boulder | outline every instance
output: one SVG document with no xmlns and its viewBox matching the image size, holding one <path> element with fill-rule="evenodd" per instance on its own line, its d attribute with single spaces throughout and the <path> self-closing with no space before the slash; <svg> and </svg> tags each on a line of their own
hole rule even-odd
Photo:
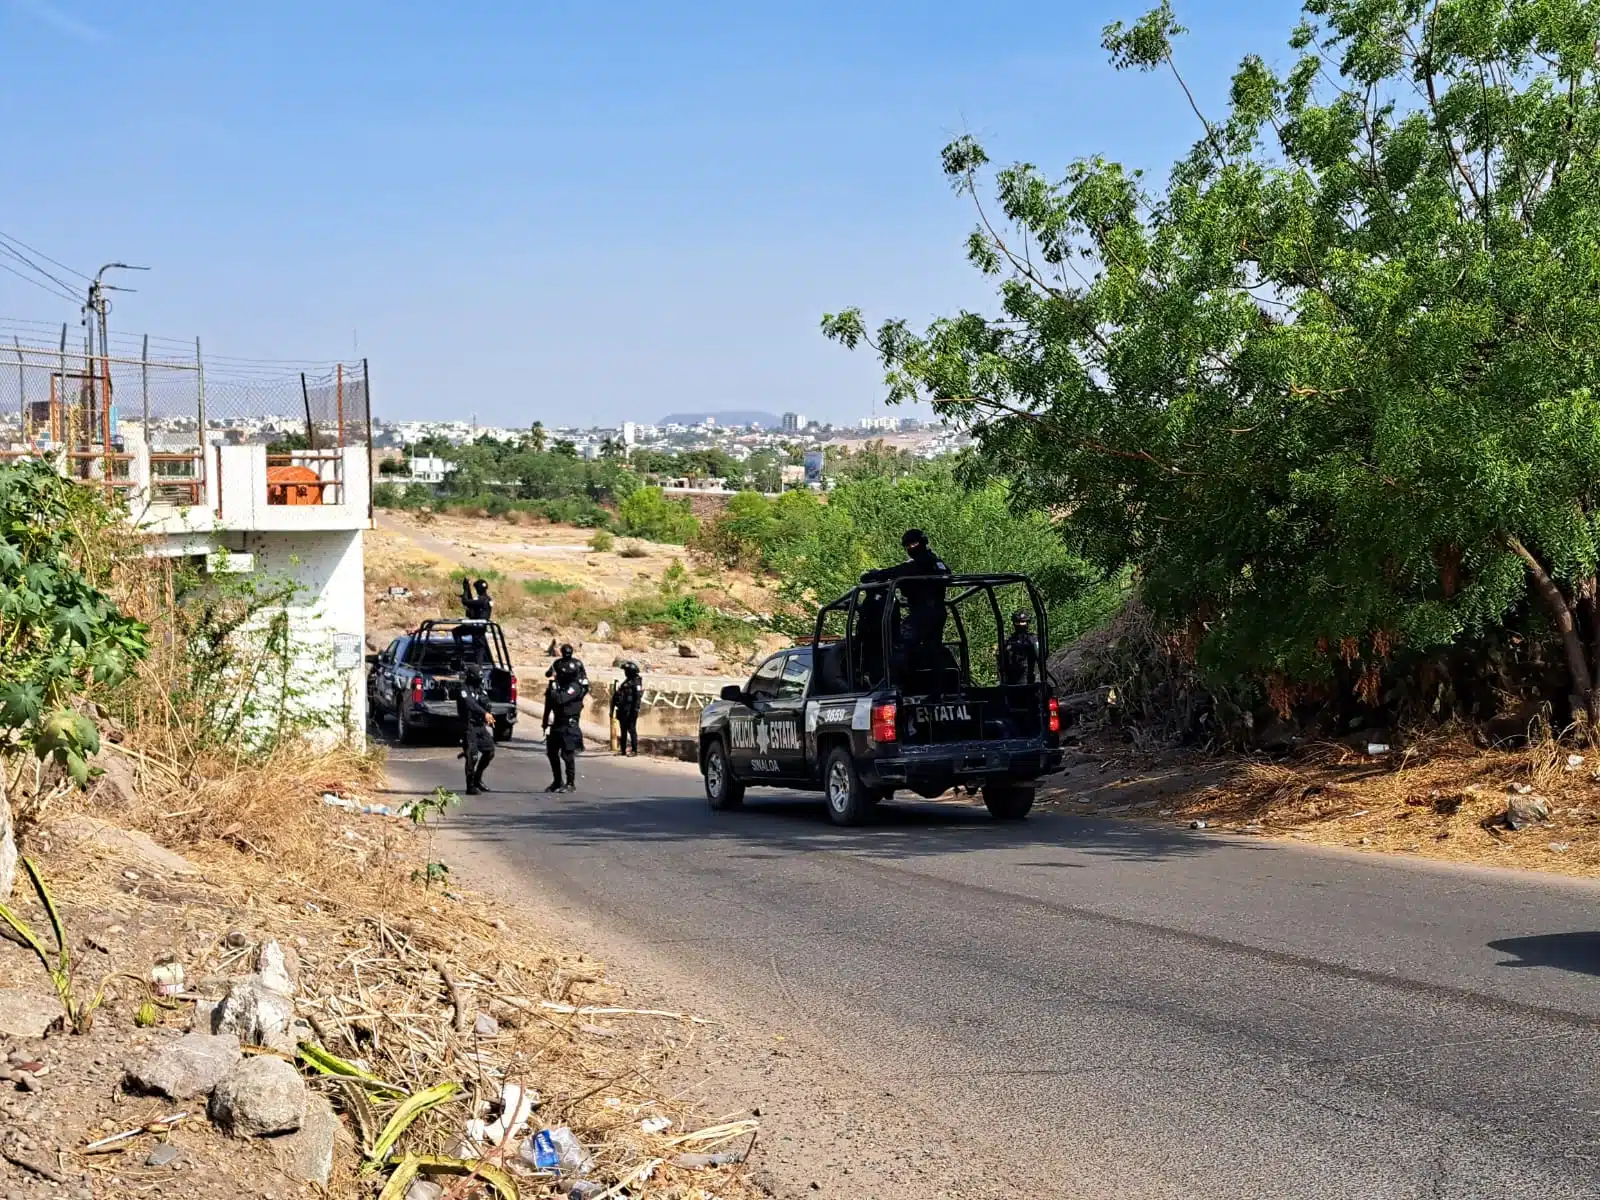
<svg viewBox="0 0 1600 1200">
<path fill-rule="evenodd" d="M 598 623 L 593 635 L 594 640 L 600 642 L 605 642 L 609 641 L 613 633 L 612 626 L 607 622 L 603 620 Z"/>
<path fill-rule="evenodd" d="M 142 1093 L 163 1095 L 173 1100 L 186 1100 L 211 1093 L 240 1063 L 242 1057 L 238 1039 L 232 1036 L 190 1033 L 157 1049 L 127 1071 L 126 1082 L 130 1089 Z"/>
<path fill-rule="evenodd" d="M 688 643 L 680 643 L 677 647 L 677 653 L 679 657 L 686 658 L 694 658 L 699 656 L 699 653 L 695 647 Z"/>
<path fill-rule="evenodd" d="M 276 940 L 269 940 L 261 944 L 256 953 L 256 978 L 265 988 L 291 998 L 295 992 L 295 976 L 297 963 L 293 961 L 292 952 L 286 952 Z"/>
<path fill-rule="evenodd" d="M 308 1089 L 298 1071 L 286 1061 L 269 1055 L 244 1060 L 214 1089 L 209 1108 L 210 1119 L 223 1131 L 238 1137 L 255 1137 L 294 1132 L 303 1126 L 308 1106 Z"/>
<path fill-rule="evenodd" d="M 15 1038 L 41 1038 L 55 1021 L 63 1017 L 61 1001 L 55 994 L 28 989 L 0 988 L 0 1034 Z"/>
<path fill-rule="evenodd" d="M 90 844 L 104 849 L 121 860 L 135 864 L 155 874 L 178 876 L 199 875 L 199 869 L 183 857 L 162 847 L 142 832 L 123 829 L 110 823 L 86 816 L 68 816 L 51 825 L 52 832 L 70 842 Z"/>
<path fill-rule="evenodd" d="M 280 1144 L 279 1153 L 286 1174 L 299 1181 L 326 1187 L 330 1180 L 334 1164 L 335 1143 L 340 1130 L 339 1120 L 326 1098 L 314 1095 L 309 1098 L 300 1129 Z"/>
</svg>

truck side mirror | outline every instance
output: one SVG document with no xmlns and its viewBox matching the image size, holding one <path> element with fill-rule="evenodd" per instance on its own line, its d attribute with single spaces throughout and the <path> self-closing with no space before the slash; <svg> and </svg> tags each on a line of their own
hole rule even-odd
<svg viewBox="0 0 1600 1200">
<path fill-rule="evenodd" d="M 743 690 L 740 686 L 736 685 L 727 685 L 722 688 L 720 696 L 722 700 L 734 703 L 742 703 L 745 698 Z"/>
<path fill-rule="evenodd" d="M 380 660 L 380 656 L 375 653 L 370 653 L 365 656 L 366 663 L 370 666 L 377 666 Z"/>
</svg>

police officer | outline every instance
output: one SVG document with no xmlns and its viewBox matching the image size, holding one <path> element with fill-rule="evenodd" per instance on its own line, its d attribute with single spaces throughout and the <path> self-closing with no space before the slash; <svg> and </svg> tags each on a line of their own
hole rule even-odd
<svg viewBox="0 0 1600 1200">
<path fill-rule="evenodd" d="M 481 625 L 491 619 L 493 602 L 489 594 L 487 581 L 480 578 L 471 587 L 464 577 L 461 583 L 461 601 L 466 624 L 458 626 L 451 632 L 456 644 L 457 654 L 463 663 L 472 662 L 481 667 L 489 661 L 488 635 Z"/>
<path fill-rule="evenodd" d="M 475 795 L 490 790 L 483 784 L 483 775 L 495 755 L 493 732 L 495 722 L 481 672 L 476 665 L 469 665 L 465 670 L 457 701 L 458 714 L 463 722 L 463 747 L 466 766 L 466 795 Z"/>
<path fill-rule="evenodd" d="M 576 752 L 581 746 L 580 718 L 584 699 L 588 689 L 587 681 L 570 678 L 567 682 L 553 679 L 547 687 L 542 724 L 545 734 L 546 748 L 552 771 L 552 781 L 546 792 L 571 792 L 576 790 Z"/>
<path fill-rule="evenodd" d="M 642 680 L 639 665 L 630 661 L 623 664 L 624 678 L 613 691 L 611 698 L 611 716 L 619 725 L 619 754 L 627 755 L 631 740 L 632 754 L 637 757 L 638 749 L 637 720 L 642 702 Z"/>
<path fill-rule="evenodd" d="M 470 590 L 468 582 L 464 577 L 461 584 L 461 599 L 466 620 L 485 621 L 492 619 L 493 601 L 489 593 L 487 581 L 481 578 L 476 580 Z"/>
<path fill-rule="evenodd" d="M 901 669 L 931 663 L 933 650 L 942 644 L 946 619 L 945 584 L 931 579 L 904 585 L 898 591 L 905 604 L 899 625 L 899 640 L 896 657 Z M 930 548 L 927 536 L 922 530 L 914 528 L 904 532 L 901 542 L 907 554 L 905 561 L 893 567 L 869 571 L 862 576 L 862 583 L 890 582 L 916 576 L 951 576 L 951 570 Z"/>
<path fill-rule="evenodd" d="M 575 657 L 573 647 L 569 644 L 562 644 L 559 649 L 559 656 L 546 671 L 546 678 L 554 680 L 558 685 L 569 681 L 580 682 L 584 688 L 588 689 L 588 682 L 583 662 Z"/>
<path fill-rule="evenodd" d="M 1041 652 L 1038 638 L 1031 630 L 1031 619 L 1027 611 L 1019 610 L 1013 614 L 1012 621 L 1013 630 L 1005 644 L 1006 682 L 1010 684 L 1036 683 L 1042 674 Z"/>
</svg>

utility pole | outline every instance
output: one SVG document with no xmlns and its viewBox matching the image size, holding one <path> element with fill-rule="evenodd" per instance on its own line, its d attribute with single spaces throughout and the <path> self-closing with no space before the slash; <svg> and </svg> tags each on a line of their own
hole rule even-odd
<svg viewBox="0 0 1600 1200">
<path fill-rule="evenodd" d="M 109 342 L 107 319 L 109 304 L 106 291 L 135 291 L 103 283 L 103 277 L 108 270 L 149 270 L 148 267 L 113 262 L 102 265 L 88 288 L 88 297 L 85 309 L 88 332 L 88 361 L 86 365 L 91 381 L 91 398 L 95 393 L 95 334 L 98 325 L 100 351 L 100 384 L 103 388 L 99 407 L 102 441 L 107 459 L 103 467 L 109 480 L 110 475 L 111 417 L 111 388 Z"/>
</svg>

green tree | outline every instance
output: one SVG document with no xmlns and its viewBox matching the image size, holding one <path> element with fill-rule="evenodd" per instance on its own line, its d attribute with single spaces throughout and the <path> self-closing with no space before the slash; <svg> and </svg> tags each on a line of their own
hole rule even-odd
<svg viewBox="0 0 1600 1200">
<path fill-rule="evenodd" d="M 666 499 L 660 487 L 640 487 L 620 503 L 618 511 L 622 533 L 659 542 L 685 544 L 694 539 L 699 531 L 699 524 L 686 503 Z"/>
<path fill-rule="evenodd" d="M 537 453 L 542 453 L 546 448 L 546 431 L 543 422 L 535 420 L 531 425 L 528 440 L 531 449 Z"/>
<path fill-rule="evenodd" d="M 1157 615 L 1192 630 L 1202 663 L 1215 673 L 1320 685 L 1348 679 L 1371 698 L 1394 646 L 1427 652 L 1495 626 L 1530 598 L 1545 611 L 1565 661 L 1576 715 L 1600 723 L 1597 502 L 1600 498 L 1600 360 L 1589 350 L 1600 315 L 1600 8 L 1573 0 L 1311 0 L 1290 42 L 1299 60 L 1281 77 L 1253 56 L 1235 74 L 1226 113 L 1199 117 L 1200 138 L 1159 189 L 1115 161 L 1082 159 L 1055 180 L 1025 162 L 997 172 L 994 210 L 979 200 L 987 159 L 979 144 L 962 137 L 943 152 L 947 176 L 979 206 L 968 257 L 999 283 L 999 315 L 957 314 L 918 333 L 891 320 L 870 339 L 886 363 L 891 396 L 929 395 L 939 414 L 975 430 L 986 462 L 1007 469 L 1019 506 L 1058 513 L 1068 541 L 1108 573 L 1133 566 Z M 1117 67 L 1177 72 L 1171 40 L 1182 31 L 1165 4 L 1130 26 L 1110 25 L 1103 41 Z M 867 337 L 859 312 L 825 317 L 824 331 L 852 346 Z"/>
<path fill-rule="evenodd" d="M 578 455 L 575 443 L 568 439 L 557 439 L 553 446 L 553 453 L 558 456 L 575 459 Z"/>
</svg>

